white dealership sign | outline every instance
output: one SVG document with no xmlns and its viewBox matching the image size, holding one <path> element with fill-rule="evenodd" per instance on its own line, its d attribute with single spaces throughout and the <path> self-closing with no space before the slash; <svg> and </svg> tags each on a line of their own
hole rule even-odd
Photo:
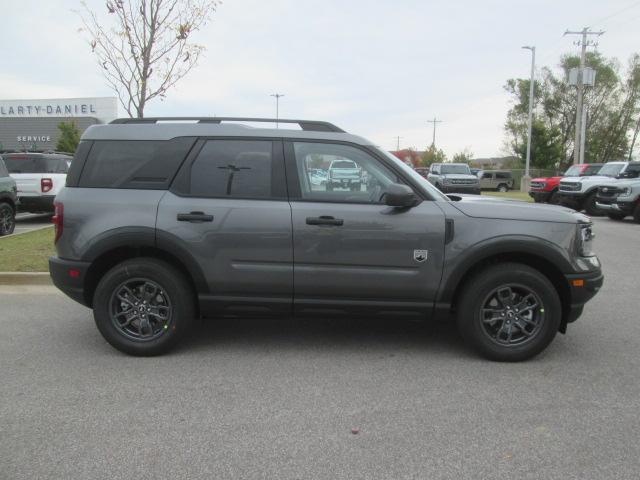
<svg viewBox="0 0 640 480">
<path fill-rule="evenodd" d="M 0 100 L 0 118 L 23 117 L 23 118 L 38 117 L 90 117 L 98 119 L 100 123 L 107 123 L 118 117 L 118 106 L 116 97 L 98 97 L 96 98 L 41 99 L 19 100 Z"/>
</svg>

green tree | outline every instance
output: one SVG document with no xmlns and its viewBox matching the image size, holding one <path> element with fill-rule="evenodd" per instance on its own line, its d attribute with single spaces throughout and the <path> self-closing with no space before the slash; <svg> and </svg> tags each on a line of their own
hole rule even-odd
<svg viewBox="0 0 640 480">
<path fill-rule="evenodd" d="M 56 150 L 64 152 L 74 153 L 80 140 L 80 132 L 74 121 L 62 122 L 58 124 L 58 128 L 60 131 L 60 136 L 56 146 Z"/>
<path fill-rule="evenodd" d="M 464 149 L 464 150 L 455 154 L 452 158 L 452 162 L 457 163 L 469 163 L 472 161 L 473 157 L 473 153 L 467 148 Z"/>
<path fill-rule="evenodd" d="M 595 86 L 586 88 L 584 103 L 587 112 L 585 160 L 589 162 L 623 159 L 632 154 L 633 134 L 640 115 L 640 57 L 636 54 L 631 57 L 626 75 L 621 75 L 618 60 L 608 59 L 597 52 L 589 52 L 586 59 L 586 65 L 596 70 Z M 535 119 L 532 138 L 532 166 L 542 168 L 558 167 L 563 168 L 572 163 L 575 135 L 576 89 L 565 81 L 570 69 L 579 66 L 579 56 L 565 55 L 560 59 L 560 76 L 547 67 L 543 67 L 534 86 L 535 94 L 534 109 Z M 504 88 L 511 95 L 513 102 L 505 123 L 506 144 L 510 152 L 522 158 L 526 157 L 527 124 L 530 80 L 518 79 L 509 79 Z"/>
<path fill-rule="evenodd" d="M 439 149 L 433 144 L 421 155 L 421 165 L 419 166 L 428 167 L 434 163 L 441 163 L 447 161 L 447 157 L 443 150 Z"/>
</svg>

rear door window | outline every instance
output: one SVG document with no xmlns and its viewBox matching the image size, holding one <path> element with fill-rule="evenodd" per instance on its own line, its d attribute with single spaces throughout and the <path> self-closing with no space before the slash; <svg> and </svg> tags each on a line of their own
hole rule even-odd
<svg viewBox="0 0 640 480">
<path fill-rule="evenodd" d="M 167 189 L 176 173 L 195 141 L 193 137 L 179 137 L 171 140 L 159 141 L 108 141 L 98 140 L 94 141 L 86 160 L 77 186 L 91 188 L 156 189 Z"/>
<path fill-rule="evenodd" d="M 286 197 L 286 188 L 281 158 L 273 159 L 280 156 L 273 155 L 274 143 L 270 140 L 244 140 L 216 139 L 206 142 L 191 166 L 189 176 L 191 196 L 219 198 L 270 199 Z"/>
</svg>

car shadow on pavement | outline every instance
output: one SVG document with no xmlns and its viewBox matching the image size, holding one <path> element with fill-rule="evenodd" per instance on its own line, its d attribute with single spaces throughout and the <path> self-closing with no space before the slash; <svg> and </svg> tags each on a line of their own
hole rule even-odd
<svg viewBox="0 0 640 480">
<path fill-rule="evenodd" d="M 361 351 L 390 350 L 447 352 L 454 355 L 470 356 L 474 355 L 464 346 L 453 321 L 429 321 L 419 322 L 402 319 L 373 319 L 351 318 L 329 319 L 223 319 L 205 319 L 196 325 L 191 336 L 183 341 L 177 350 L 183 353 L 188 351 L 209 350 L 215 351 L 221 348 L 236 348 L 244 345 L 263 348 L 293 351 L 309 349 L 318 350 L 322 349 L 339 350 L 345 353 Z"/>
</svg>

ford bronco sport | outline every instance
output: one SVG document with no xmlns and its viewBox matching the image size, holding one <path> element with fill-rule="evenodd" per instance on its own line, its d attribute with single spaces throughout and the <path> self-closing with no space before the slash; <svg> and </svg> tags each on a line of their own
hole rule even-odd
<svg viewBox="0 0 640 480">
<path fill-rule="evenodd" d="M 53 283 L 73 299 L 93 309 L 95 321 L 104 338 L 116 348 L 133 355 L 154 355 L 166 352 L 184 336 L 195 318 L 222 315 L 280 316 L 347 315 L 399 318 L 457 317 L 458 328 L 467 343 L 488 358 L 506 361 L 525 360 L 542 351 L 556 335 L 579 317 L 586 302 L 596 294 L 603 281 L 599 260 L 592 251 L 592 225 L 588 216 L 560 207 L 477 197 L 445 196 L 406 164 L 363 139 L 326 122 L 287 120 L 278 123 L 298 123 L 302 130 L 251 128 L 226 121 L 257 120 L 232 118 L 170 119 L 119 119 L 110 124 L 92 126 L 85 131 L 67 177 L 67 185 L 56 198 L 54 222 L 57 255 L 49 260 Z M 319 164 L 326 165 L 337 159 L 353 161 L 367 179 L 357 191 L 331 189 L 310 179 Z"/>
</svg>

